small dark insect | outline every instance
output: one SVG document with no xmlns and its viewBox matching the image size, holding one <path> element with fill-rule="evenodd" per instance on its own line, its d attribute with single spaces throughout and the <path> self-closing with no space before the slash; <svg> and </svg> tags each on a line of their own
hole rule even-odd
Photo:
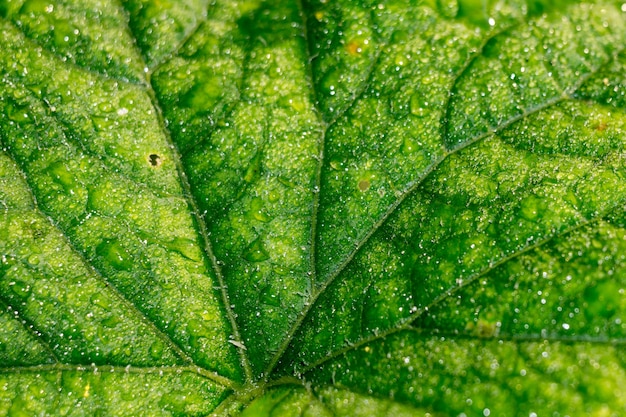
<svg viewBox="0 0 626 417">
<path fill-rule="evenodd" d="M 155 154 L 150 154 L 149 156 L 149 160 L 150 164 L 154 167 L 157 167 L 161 165 L 161 159 L 159 155 Z"/>
</svg>

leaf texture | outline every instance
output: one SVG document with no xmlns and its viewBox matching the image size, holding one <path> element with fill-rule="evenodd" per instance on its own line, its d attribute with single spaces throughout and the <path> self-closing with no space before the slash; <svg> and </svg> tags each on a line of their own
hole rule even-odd
<svg viewBox="0 0 626 417">
<path fill-rule="evenodd" d="M 445 0 L 372 2 L 368 1 L 100 0 L 0 0 L 0 312 L 0 415 L 216 415 L 220 416 L 619 415 L 625 414 L 626 270 L 626 141 L 626 5 L 620 1 Z"/>
</svg>

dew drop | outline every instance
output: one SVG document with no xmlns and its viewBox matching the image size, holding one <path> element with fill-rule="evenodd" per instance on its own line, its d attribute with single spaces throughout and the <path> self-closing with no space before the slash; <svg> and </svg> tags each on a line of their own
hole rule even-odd
<svg viewBox="0 0 626 417">
<path fill-rule="evenodd" d="M 259 237 L 250 244 L 246 249 L 243 254 L 243 258 L 251 262 L 261 262 L 269 259 L 269 255 L 263 245 L 261 238 Z"/>
<path fill-rule="evenodd" d="M 132 260 L 130 255 L 117 239 L 106 239 L 98 245 L 96 249 L 96 253 L 117 270 L 121 270 L 128 271 L 132 269 Z"/>
<path fill-rule="evenodd" d="M 437 4 L 439 12 L 444 16 L 450 18 L 454 18 L 458 16 L 459 10 L 459 5 L 457 0 L 437 0 Z"/>
<path fill-rule="evenodd" d="M 150 355 L 153 359 L 159 359 L 162 357 L 164 349 L 164 344 L 160 341 L 158 340 L 151 344 L 151 345 L 149 349 Z"/>
<path fill-rule="evenodd" d="M 264 203 L 262 199 L 258 197 L 251 199 L 249 209 L 246 214 L 246 218 L 249 220 L 255 220 L 260 221 L 265 223 L 270 221 L 271 217 L 267 214 L 264 208 Z"/>
<path fill-rule="evenodd" d="M 411 114 L 420 117 L 425 117 L 428 113 L 428 102 L 426 101 L 424 96 L 418 93 L 416 93 L 411 96 L 409 104 Z"/>
</svg>

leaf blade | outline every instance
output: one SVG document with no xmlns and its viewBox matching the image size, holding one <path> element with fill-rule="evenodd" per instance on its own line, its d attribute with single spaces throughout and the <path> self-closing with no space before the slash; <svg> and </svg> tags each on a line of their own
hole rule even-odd
<svg viewBox="0 0 626 417">
<path fill-rule="evenodd" d="M 621 126 L 622 115 L 602 107 L 576 101 L 554 102 L 548 97 L 545 109 L 538 108 L 521 119 L 515 117 L 504 125 L 501 135 L 480 136 L 482 141 L 454 151 L 441 160 L 423 183 L 416 184 L 413 192 L 381 226 L 341 274 L 325 289 L 333 295 L 322 294 L 294 340 L 293 346 L 301 346 L 298 359 L 294 353 L 284 364 L 283 372 L 297 371 L 299 362 L 311 364 L 333 351 L 358 342 L 365 335 L 386 334 L 386 330 L 395 326 L 402 328 L 412 314 L 429 307 L 432 303 L 418 300 L 445 298 L 466 280 L 481 276 L 480 270 L 492 268 L 532 243 L 562 232 L 570 225 L 603 215 L 623 202 L 621 179 L 621 146 L 616 135 L 587 128 L 586 120 L 592 125 L 613 118 L 611 122 Z M 555 140 L 552 134 L 568 139 L 561 147 L 567 154 L 556 157 L 551 152 L 537 149 L 542 144 Z M 571 127 L 564 117 L 580 122 Z M 474 207 L 475 202 L 483 200 L 482 208 Z M 504 147 L 500 146 L 500 136 L 506 137 Z M 603 194 L 602 202 L 593 196 Z M 522 182 L 525 192 L 515 184 Z M 533 142 L 515 144 L 517 140 Z M 415 232 L 406 234 L 411 227 Z M 564 179 L 570 172 L 570 180 Z"/>
<path fill-rule="evenodd" d="M 308 77 L 307 51 L 303 36 L 300 11 L 297 5 L 286 2 L 270 7 L 264 5 L 219 30 L 207 25 L 190 40 L 190 46 L 171 62 L 166 63 L 154 77 L 158 92 L 166 90 L 165 85 L 172 86 L 178 94 L 171 98 L 164 94 L 162 100 L 183 104 L 197 96 L 207 100 L 195 108 L 217 107 L 217 112 L 195 112 L 175 108 L 166 115 L 171 125 L 185 127 L 173 131 L 174 141 L 185 150 L 182 162 L 188 171 L 191 186 L 204 219 L 228 288 L 230 303 L 235 314 L 256 375 L 261 374 L 278 349 L 283 337 L 310 293 L 313 268 L 310 264 L 312 217 L 315 204 L 314 192 L 320 132 L 309 84 L 301 82 Z M 233 58 L 214 68 L 211 63 L 219 49 L 234 51 Z M 213 98 L 207 88 L 214 88 L 214 80 L 225 85 L 223 95 Z M 173 82 L 169 75 L 183 71 L 190 73 L 190 81 Z M 198 142 L 197 134 L 208 136 Z M 248 49 L 244 51 L 241 46 L 245 40 Z M 219 123 L 213 126 L 214 116 Z"/>
<path fill-rule="evenodd" d="M 106 80 L 76 68 L 66 69 L 39 48 L 30 46 L 12 26 L 3 25 L 3 36 L 12 41 L 12 49 L 2 56 L 4 68 L 10 68 L 7 59 L 22 63 L 30 69 L 29 73 L 7 72 L 1 88 L 9 100 L 3 102 L 2 138 L 4 146 L 24 172 L 41 210 L 53 219 L 77 251 L 112 285 L 137 309 L 173 340 L 180 350 L 206 366 L 222 369 L 231 377 L 238 378 L 238 363 L 233 360 L 234 348 L 227 342 L 228 332 L 219 300 L 214 293 L 212 279 L 204 264 L 202 251 L 179 181 L 172 154 L 159 126 L 148 95 L 142 87 Z M 55 71 L 56 80 L 41 86 L 46 77 L 42 63 Z M 64 97 L 60 90 L 71 80 L 75 84 L 71 96 Z M 148 120 L 143 131 L 136 128 L 145 114 Z M 154 153 L 161 161 L 154 165 L 151 157 Z M 223 340 L 210 347 L 217 336 Z M 94 106 L 101 114 L 89 113 Z"/>
<path fill-rule="evenodd" d="M 54 412 L 80 405 L 112 416 L 144 409 L 163 414 L 264 415 L 371 415 L 478 413 L 619 413 L 623 408 L 622 240 L 625 179 L 623 158 L 624 10 L 620 2 L 448 1 L 402 2 L 187 2 L 127 1 L 119 5 L 63 1 L 51 6 L 34 0 L 0 2 L 6 50 L 0 51 L 0 141 L 0 222 L 7 226 L 0 229 L 0 305 L 8 330 L 0 332 L 4 413 L 31 406 Z M 78 34 L 63 42 L 41 29 L 51 21 L 61 22 L 76 11 Z M 105 294 L 123 325 L 109 329 L 94 295 Z M 53 247 L 71 267 L 54 270 Z M 37 243 L 33 227 L 55 237 Z M 120 41 L 110 39 L 112 24 L 122 27 Z M 121 385 L 133 389 L 127 399 L 117 395 Z M 163 349 L 149 348 L 155 339 L 165 344 Z M 103 24 L 101 42 L 94 35 Z M 48 401 L 36 397 L 50 390 Z"/>
<path fill-rule="evenodd" d="M 123 369 L 74 368 L 62 367 L 49 369 L 43 368 L 23 369 L 16 373 L 4 371 L 0 377 L 0 383 L 7 388 L 0 395 L 0 410 L 5 414 L 18 416 L 44 412 L 52 415 L 77 411 L 91 414 L 98 413 L 119 416 L 125 415 L 129 412 L 138 414 L 147 413 L 152 415 L 193 414 L 205 414 L 213 410 L 224 396 L 224 388 L 192 373 L 176 371 L 171 373 L 166 370 L 134 369 L 129 368 Z M 163 379 L 163 374 L 168 375 L 167 379 Z"/>
</svg>

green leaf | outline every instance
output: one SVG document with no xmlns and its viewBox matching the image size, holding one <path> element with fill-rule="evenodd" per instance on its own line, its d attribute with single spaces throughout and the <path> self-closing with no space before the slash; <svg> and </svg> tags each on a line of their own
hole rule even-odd
<svg viewBox="0 0 626 417">
<path fill-rule="evenodd" d="M 0 415 L 465 416 L 626 415 L 626 71 L 626 5 L 622 1 L 452 0 L 399 1 L 127 0 L 0 0 L 0 285 Z"/>
</svg>

